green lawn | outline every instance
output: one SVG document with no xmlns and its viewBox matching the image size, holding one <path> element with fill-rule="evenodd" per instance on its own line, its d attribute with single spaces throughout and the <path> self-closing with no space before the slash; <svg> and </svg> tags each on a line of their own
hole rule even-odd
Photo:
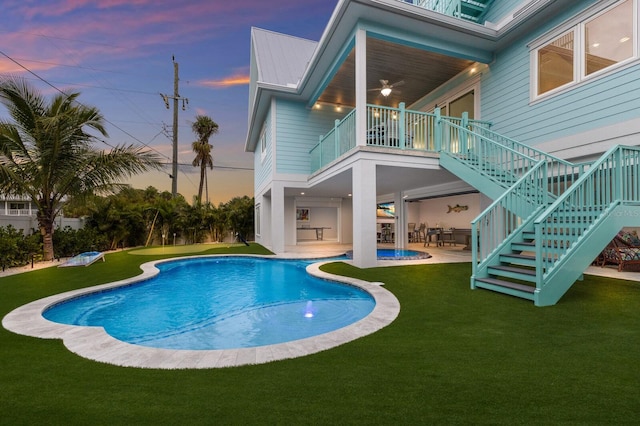
<svg viewBox="0 0 640 426">
<path fill-rule="evenodd" d="M 469 290 L 470 264 L 428 265 L 361 270 L 339 263 L 326 266 L 325 270 L 373 281 L 383 281 L 402 303 L 398 319 L 383 330 L 334 349 L 298 359 L 226 369 L 168 371 L 116 367 L 83 359 L 67 351 L 59 340 L 44 340 L 17 335 L 0 328 L 0 425 L 39 424 L 305 424 L 636 424 L 640 418 L 640 283 L 590 277 L 576 284 L 556 306 L 538 309 L 533 303 L 482 290 Z M 25 303 L 55 293 L 138 274 L 138 264 L 164 255 L 134 256 L 120 251 L 87 268 L 52 268 L 0 279 L 0 316 Z M 229 252 L 268 253 L 259 246 L 228 248 Z M 213 248 L 201 254 L 217 253 Z"/>
</svg>

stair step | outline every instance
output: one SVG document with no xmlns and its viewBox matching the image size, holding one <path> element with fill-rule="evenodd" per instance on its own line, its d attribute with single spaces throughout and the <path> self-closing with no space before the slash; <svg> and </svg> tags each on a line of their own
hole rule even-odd
<svg viewBox="0 0 640 426">
<path fill-rule="evenodd" d="M 536 287 L 523 284 L 520 284 L 508 281 L 488 277 L 486 278 L 476 278 L 476 282 L 482 282 L 496 286 L 504 287 L 533 294 L 536 289 Z"/>
<path fill-rule="evenodd" d="M 511 266 L 503 265 L 494 265 L 492 266 L 488 266 L 487 270 L 489 274 L 503 277 L 516 279 L 529 282 L 536 282 L 536 271 L 533 269 L 529 269 Z"/>
<path fill-rule="evenodd" d="M 510 253 L 512 254 L 503 254 L 499 257 L 501 262 L 526 266 L 535 266 L 536 260 L 535 256 L 522 254 Z"/>
<path fill-rule="evenodd" d="M 513 251 L 535 251 L 535 242 L 531 241 L 525 241 L 521 242 L 515 242 L 511 244 L 511 247 Z"/>
</svg>

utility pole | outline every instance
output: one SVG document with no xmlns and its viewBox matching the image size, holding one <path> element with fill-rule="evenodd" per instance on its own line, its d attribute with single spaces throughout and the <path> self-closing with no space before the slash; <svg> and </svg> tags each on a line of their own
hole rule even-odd
<svg viewBox="0 0 640 426">
<path fill-rule="evenodd" d="M 181 99 L 182 101 L 182 109 L 185 110 L 188 103 L 188 98 L 182 98 L 179 94 L 179 68 L 178 64 L 175 60 L 175 57 L 171 57 L 174 65 L 174 94 L 171 96 L 164 94 L 160 94 L 164 101 L 167 109 L 170 109 L 168 99 L 173 99 L 173 120 L 172 141 L 173 147 L 172 170 L 171 179 L 172 177 L 172 196 L 174 199 L 177 195 L 177 185 L 178 163 L 178 104 Z"/>
</svg>

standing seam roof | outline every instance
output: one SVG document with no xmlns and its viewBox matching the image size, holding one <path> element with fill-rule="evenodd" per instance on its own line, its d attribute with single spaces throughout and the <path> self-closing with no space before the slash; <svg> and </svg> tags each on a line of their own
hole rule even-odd
<svg viewBox="0 0 640 426">
<path fill-rule="evenodd" d="M 319 42 L 312 41 L 270 31 L 257 28 L 252 28 L 252 35 L 259 82 L 295 88 L 297 87 Z"/>
</svg>

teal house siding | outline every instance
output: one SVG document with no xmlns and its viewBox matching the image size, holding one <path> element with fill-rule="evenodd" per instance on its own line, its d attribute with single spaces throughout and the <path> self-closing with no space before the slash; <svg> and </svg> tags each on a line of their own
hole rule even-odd
<svg viewBox="0 0 640 426">
<path fill-rule="evenodd" d="M 527 3 L 520 0 L 499 0 L 492 3 L 485 17 L 485 22 L 488 21 L 493 23 L 497 23 L 512 13 L 520 7 Z"/>
<path fill-rule="evenodd" d="M 335 107 L 323 104 L 321 109 L 308 109 L 304 103 L 281 100 L 276 100 L 277 157 L 276 172 L 283 174 L 301 174 L 308 175 L 310 171 L 310 156 L 309 152 L 319 141 L 319 137 L 329 132 L 334 126 L 335 120 L 343 117 L 348 111 L 337 112 Z"/>
<path fill-rule="evenodd" d="M 266 145 L 266 150 L 263 157 L 260 144 L 258 144 L 254 157 L 254 187 L 257 188 L 261 187 L 267 181 L 271 180 L 273 172 L 273 139 L 271 122 L 272 120 L 270 111 L 267 115 L 261 131 L 265 131 Z"/>
<path fill-rule="evenodd" d="M 495 62 L 483 73 L 481 106 L 483 119 L 492 121 L 494 125 L 493 129 L 516 140 L 533 145 L 623 122 L 640 116 L 640 86 L 636 80 L 640 70 L 640 64 L 636 63 L 613 71 L 605 75 L 585 81 L 557 94 L 533 101 L 530 96 L 531 70 L 529 44 L 533 40 L 560 25 L 584 9 L 587 2 L 581 2 L 582 4 L 551 22 L 526 38 L 497 53 Z"/>
</svg>

